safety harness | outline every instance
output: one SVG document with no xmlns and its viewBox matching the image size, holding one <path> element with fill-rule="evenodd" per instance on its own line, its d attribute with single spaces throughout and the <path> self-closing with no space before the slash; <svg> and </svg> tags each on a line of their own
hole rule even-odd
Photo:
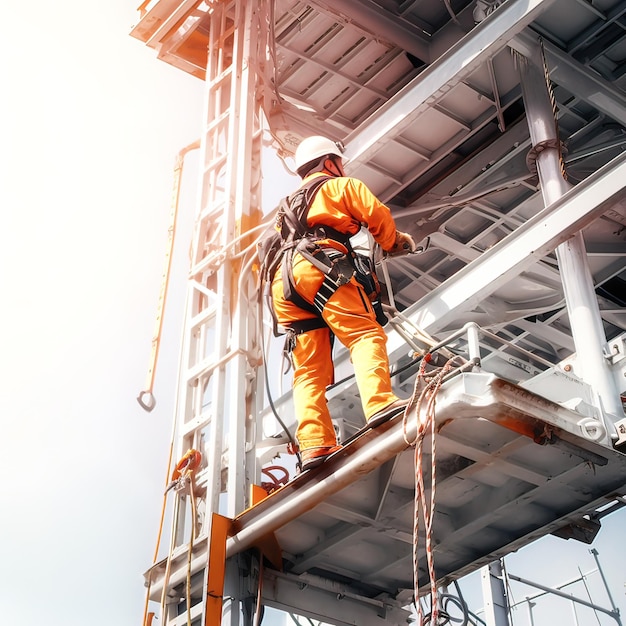
<svg viewBox="0 0 626 626">
<path fill-rule="evenodd" d="M 351 235 L 339 231 L 327 225 L 307 226 L 308 211 L 319 188 L 331 177 L 321 176 L 310 180 L 293 194 L 283 199 L 279 204 L 274 228 L 259 244 L 258 249 L 261 266 L 261 278 L 264 284 L 264 297 L 272 314 L 275 335 L 288 334 L 286 351 L 290 352 L 298 334 L 327 326 L 322 317 L 325 305 L 338 288 L 348 282 L 354 276 L 364 288 L 372 304 L 380 294 L 380 286 L 373 270 L 373 264 L 369 257 L 355 253 L 350 242 Z M 293 272 L 293 258 L 297 252 L 325 275 L 312 305 L 297 292 Z M 280 267 L 285 299 L 314 314 L 314 318 L 295 321 L 280 325 L 274 311 L 271 294 L 271 282 Z M 319 245 L 320 241 L 330 239 L 339 242 L 348 250 L 347 254 L 337 250 Z M 387 320 L 380 306 L 375 308 L 379 322 L 383 325 Z"/>
</svg>

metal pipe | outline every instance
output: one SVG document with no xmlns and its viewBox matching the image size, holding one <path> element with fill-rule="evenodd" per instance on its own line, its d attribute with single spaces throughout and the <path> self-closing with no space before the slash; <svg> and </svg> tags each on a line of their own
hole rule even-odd
<svg viewBox="0 0 626 626">
<path fill-rule="evenodd" d="M 491 563 L 481 568 L 481 577 L 483 596 L 485 600 L 485 619 L 487 626 L 510 626 L 508 601 L 507 599 L 503 575 L 502 563 L 498 560 Z"/>
<path fill-rule="evenodd" d="M 589 552 L 593 555 L 600 575 L 612 608 L 615 613 L 619 616 L 619 610 L 616 605 L 614 601 L 611 593 L 605 576 L 598 557 L 598 551 L 595 549 L 590 549 Z M 621 625 L 621 620 L 616 616 L 616 621 Z"/>
<path fill-rule="evenodd" d="M 605 613 L 617 621 L 617 623 L 621 625 L 618 614 L 611 610 L 606 609 L 592 603 L 575 597 L 571 595 L 560 591 L 523 578 L 509 573 L 507 574 L 509 579 L 525 584 L 569 600 L 595 610 Z"/>
<path fill-rule="evenodd" d="M 235 520 L 235 524 L 239 526 L 236 533 L 227 540 L 226 554 L 227 558 L 252 546 L 257 539 L 273 532 L 325 500 L 331 495 L 346 487 L 375 469 L 407 448 L 400 423 L 382 436 L 371 438 L 357 451 L 346 457 L 343 463 L 334 463 L 322 466 L 318 473 L 318 480 L 309 482 L 299 490 L 294 490 L 285 497 L 274 503 L 272 507 L 262 515 L 254 515 L 252 520 Z M 417 430 L 414 424 L 408 428 L 408 438 L 415 438 Z M 343 456 L 346 452 L 340 451 L 335 455 Z M 255 508 L 261 508 L 262 503 Z"/>
<path fill-rule="evenodd" d="M 596 405 L 609 433 L 616 432 L 606 421 L 614 423 L 624 416 L 620 398 L 607 360 L 608 348 L 581 230 L 569 239 L 555 248 L 572 332 L 577 355 L 576 364 L 577 375 L 591 386 L 597 396 Z M 572 187 L 562 175 L 556 123 L 544 72 L 539 68 L 543 66 L 540 45 L 536 43 L 530 51 L 530 58 L 520 56 L 519 71 L 523 97 L 533 147 L 538 148 L 536 162 L 544 202 L 547 207 L 560 199 Z"/>
<path fill-rule="evenodd" d="M 479 331 L 479 326 L 473 323 L 467 323 L 464 327 L 467 331 L 469 356 L 470 360 L 476 359 L 480 363 L 480 354 Z"/>
<path fill-rule="evenodd" d="M 574 622 L 574 626 L 581 626 L 579 625 L 578 616 L 576 611 L 576 607 L 575 603 L 572 603 L 571 607 L 572 607 L 573 618 Z"/>
<path fill-rule="evenodd" d="M 144 410 L 151 412 L 157 404 L 153 392 L 156 370 L 161 340 L 161 336 L 172 262 L 172 255 L 176 231 L 183 170 L 186 156 L 189 152 L 200 147 L 200 140 L 196 141 L 181 149 L 177 156 L 174 171 L 174 184 L 173 195 L 168 232 L 168 239 L 161 287 L 159 295 L 155 327 L 152 340 L 152 347 L 145 387 L 138 395 L 137 400 Z"/>
<path fill-rule="evenodd" d="M 597 570 L 592 570 L 584 573 L 579 570 L 580 574 L 581 575 L 577 577 L 555 586 L 554 589 L 561 590 L 571 585 L 581 582 L 584 578 L 596 573 Z M 546 591 L 541 591 L 531 596 L 525 596 L 525 600 L 517 602 L 510 607 L 514 608 L 523 602 L 536 599 L 546 595 Z"/>
<path fill-rule="evenodd" d="M 575 90 L 577 97 L 587 102 L 606 116 L 622 125 L 626 125 L 626 109 L 623 105 L 623 94 L 614 84 L 602 77 L 599 73 L 575 60 L 571 51 L 566 52 L 548 41 L 544 41 L 544 49 L 551 72 L 551 77 L 554 82 L 567 90 Z M 528 29 L 520 32 L 509 41 L 509 46 L 527 57 L 531 54 L 537 43 L 535 33 Z"/>
<path fill-rule="evenodd" d="M 529 598 L 528 600 L 528 608 L 529 622 L 530 626 L 535 626 L 534 621 L 534 617 L 533 612 L 532 610 L 536 603 L 533 603 Z"/>
</svg>

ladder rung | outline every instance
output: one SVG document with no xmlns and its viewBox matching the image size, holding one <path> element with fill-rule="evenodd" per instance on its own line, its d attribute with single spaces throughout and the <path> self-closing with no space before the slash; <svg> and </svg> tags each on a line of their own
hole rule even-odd
<svg viewBox="0 0 626 626">
<path fill-rule="evenodd" d="M 214 78 L 210 79 L 207 84 L 207 89 L 211 90 L 219 88 L 226 79 L 231 77 L 233 70 L 232 65 L 225 69 L 218 75 Z"/>
</svg>

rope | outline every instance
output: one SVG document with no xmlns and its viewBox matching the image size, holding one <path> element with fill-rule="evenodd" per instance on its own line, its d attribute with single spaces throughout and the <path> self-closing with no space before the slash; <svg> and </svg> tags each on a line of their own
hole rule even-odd
<svg viewBox="0 0 626 626">
<path fill-rule="evenodd" d="M 191 564 L 192 550 L 196 535 L 196 508 L 193 477 L 196 471 L 201 466 L 202 456 L 200 452 L 190 448 L 177 464 L 171 476 L 171 480 L 167 486 L 164 495 L 164 500 L 158 537 L 153 563 L 156 562 L 162 531 L 165 508 L 165 497 L 170 490 L 175 489 L 176 495 L 170 538 L 170 545 L 166 561 L 163 586 L 160 602 L 162 619 L 164 619 L 167 590 L 171 568 L 172 557 L 175 546 L 176 531 L 179 522 L 181 493 L 189 488 L 191 511 L 191 536 L 189 541 L 186 586 L 187 618 L 187 626 L 191 626 Z M 149 581 L 144 612 L 143 626 L 149 626 L 152 620 L 153 614 L 147 612 L 151 580 Z M 168 464 L 168 474 L 171 467 L 172 449 L 170 447 L 170 456 Z"/>
<path fill-rule="evenodd" d="M 156 404 L 153 392 L 156 370 L 159 354 L 163 324 L 164 314 L 168 292 L 172 261 L 172 256 L 174 245 L 179 208 L 180 193 L 185 157 L 190 151 L 200 148 L 200 140 L 196 141 L 182 149 L 178 153 L 174 170 L 174 185 L 166 251 L 164 268 L 162 276 L 162 281 L 158 301 L 157 312 L 152 342 L 152 347 L 148 371 L 144 390 L 139 393 L 137 400 L 144 410 L 149 412 L 153 410 Z"/>
<path fill-rule="evenodd" d="M 281 418 L 275 405 L 269 382 L 268 369 L 270 342 L 266 340 L 265 331 L 263 322 L 264 318 L 263 288 L 261 280 L 259 280 L 257 290 L 258 323 L 257 327 L 260 338 L 260 350 L 264 368 L 263 375 L 265 390 L 269 405 L 276 420 L 282 428 L 286 435 L 289 441 L 288 446 L 288 453 L 297 455 L 298 463 L 300 463 L 300 458 L 298 452 L 298 445 L 294 437 L 285 423 Z M 268 335 L 272 331 L 268 329 Z M 266 226 L 269 230 L 270 225 Z"/>
<path fill-rule="evenodd" d="M 187 626 L 192 626 L 191 619 L 191 569 L 193 545 L 196 535 L 196 506 L 194 490 L 194 470 L 190 469 L 186 471 L 189 479 L 188 484 L 189 488 L 191 515 L 191 530 L 188 548 L 187 570 L 186 583 L 186 606 Z"/>
<path fill-rule="evenodd" d="M 152 562 L 152 566 L 157 562 L 158 554 L 162 537 L 167 500 L 167 491 L 165 491 L 163 497 L 160 519 L 155 548 Z M 148 613 L 150 590 L 151 588 L 152 578 L 150 577 L 146 586 L 146 590 L 144 607 L 144 611 L 142 623 L 143 626 L 150 626 L 155 613 Z M 169 484 L 169 479 L 173 455 L 173 450 L 174 444 L 173 435 L 170 443 L 168 461 L 167 465 L 165 485 Z"/>
<path fill-rule="evenodd" d="M 263 585 L 263 554 L 259 549 L 259 576 L 257 593 L 255 613 L 254 620 L 254 626 L 261 626 L 263 615 L 262 595 Z"/>
<path fill-rule="evenodd" d="M 294 437 L 285 423 L 281 418 L 274 402 L 269 382 L 268 371 L 268 356 L 265 350 L 269 351 L 269 342 L 266 342 L 263 326 L 263 306 L 262 295 L 260 292 L 258 301 L 260 325 L 259 329 L 261 340 L 261 352 L 263 360 L 264 370 L 263 374 L 264 382 L 268 403 L 276 420 L 283 429 L 289 441 L 289 445 L 292 450 L 296 451 L 298 447 Z M 298 462 L 301 461 L 298 454 Z"/>
<path fill-rule="evenodd" d="M 454 357 L 450 359 L 440 368 L 426 375 L 426 366 L 431 359 L 428 353 L 421 361 L 412 395 L 403 416 L 403 437 L 408 446 L 414 446 L 415 472 L 414 519 L 413 536 L 413 554 L 414 596 L 420 624 L 424 623 L 424 617 L 421 605 L 418 600 L 419 596 L 419 568 L 418 547 L 420 506 L 425 528 L 425 544 L 428 572 L 430 583 L 431 613 L 429 617 L 432 623 L 437 624 L 440 610 L 436 582 L 432 537 L 435 508 L 436 478 L 435 400 L 444 378 L 451 370 Z M 423 442 L 429 432 L 431 437 L 431 466 L 430 470 L 431 486 L 430 498 L 427 503 L 423 469 Z M 415 406 L 416 436 L 412 442 L 408 437 L 408 417 L 413 406 Z M 421 419 L 422 407 L 425 403 L 425 419 Z"/>
<path fill-rule="evenodd" d="M 179 514 L 180 510 L 180 495 L 177 491 L 171 529 L 170 542 L 170 546 L 167 557 L 160 603 L 161 617 L 165 623 L 165 615 L 166 595 L 171 569 L 172 557 L 175 545 L 176 528 L 178 527 Z"/>
<path fill-rule="evenodd" d="M 173 454 L 175 437 L 177 429 L 177 422 L 176 417 L 178 414 L 180 402 L 180 390 L 176 389 L 173 416 L 167 465 L 164 484 L 165 486 L 163 497 L 161 514 L 155 549 L 153 557 L 153 565 L 156 564 L 161 542 L 166 510 L 168 486 L 170 482 L 170 477 L 172 469 Z M 146 593 L 144 611 L 142 626 L 151 626 L 154 616 L 154 612 L 148 612 L 149 600 L 152 581 L 150 576 L 146 588 Z M 178 371 L 178 377 L 180 378 L 183 364 L 183 360 L 179 358 Z M 187 301 L 187 308 L 190 303 Z"/>
<path fill-rule="evenodd" d="M 563 150 L 561 142 L 559 139 L 558 112 L 558 104 L 555 97 L 551 79 L 550 80 L 549 70 L 545 54 L 544 42 L 543 38 L 539 37 L 542 64 L 546 86 L 550 100 L 553 114 L 556 141 L 556 145 L 558 152 L 561 174 L 564 180 L 569 181 L 563 156 Z"/>
<path fill-rule="evenodd" d="M 262 481 L 261 486 L 268 494 L 268 495 L 272 493 L 288 482 L 290 477 L 288 470 L 282 466 L 276 465 L 271 465 L 261 469 L 261 472 L 270 478 L 272 482 Z M 276 477 L 273 472 L 277 472 L 275 471 L 282 472 L 282 477 Z"/>
</svg>

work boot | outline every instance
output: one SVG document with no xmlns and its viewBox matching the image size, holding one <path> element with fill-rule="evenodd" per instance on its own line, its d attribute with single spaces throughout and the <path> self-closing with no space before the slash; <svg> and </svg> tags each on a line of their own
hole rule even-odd
<svg viewBox="0 0 626 626">
<path fill-rule="evenodd" d="M 305 449 L 300 451 L 301 467 L 303 472 L 307 470 L 312 469 L 320 465 L 331 455 L 342 448 L 341 444 L 334 446 L 322 446 Z"/>
<path fill-rule="evenodd" d="M 371 416 L 367 421 L 367 425 L 372 428 L 373 428 L 404 412 L 410 401 L 409 399 L 398 399 Z"/>
</svg>

